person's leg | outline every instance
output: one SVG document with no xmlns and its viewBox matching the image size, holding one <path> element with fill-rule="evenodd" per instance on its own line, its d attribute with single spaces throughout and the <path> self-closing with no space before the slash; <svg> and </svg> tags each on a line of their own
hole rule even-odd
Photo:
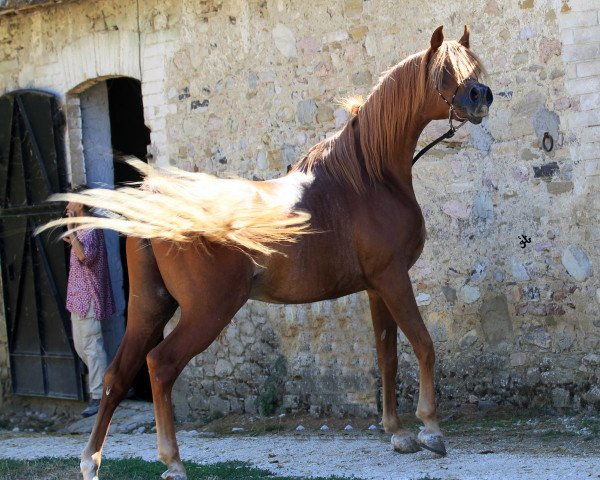
<svg viewBox="0 0 600 480">
<path fill-rule="evenodd" d="M 85 357 L 84 346 L 83 342 L 82 321 L 82 317 L 76 313 L 71 313 L 72 336 L 75 350 L 77 354 L 81 359 L 83 363 L 87 365 L 87 361 Z"/>
<path fill-rule="evenodd" d="M 103 341 L 101 321 L 94 319 L 94 305 L 92 301 L 88 313 L 82 321 L 83 327 L 83 338 L 84 348 L 89 374 L 88 380 L 90 397 L 95 400 L 99 400 L 102 396 L 103 380 L 104 375 L 107 365 L 107 359 Z"/>
</svg>

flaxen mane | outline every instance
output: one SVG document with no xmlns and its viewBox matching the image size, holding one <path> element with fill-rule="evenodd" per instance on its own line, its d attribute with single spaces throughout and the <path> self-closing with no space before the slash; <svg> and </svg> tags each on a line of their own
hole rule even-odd
<svg viewBox="0 0 600 480">
<path fill-rule="evenodd" d="M 360 143 L 357 140 L 352 120 L 337 134 L 313 147 L 305 158 L 295 165 L 294 170 L 310 171 L 317 165 L 321 165 L 332 177 L 350 184 L 358 192 L 364 190 L 365 180 L 376 181 L 383 181 L 386 163 L 396 161 L 400 154 L 399 148 L 407 126 L 411 124 L 423 107 L 428 91 L 436 88 L 441 91 L 445 70 L 453 77 L 456 84 L 460 84 L 470 77 L 477 78 L 484 70 L 478 58 L 469 50 L 456 41 L 446 41 L 432 54 L 431 49 L 412 55 L 383 74 L 367 99 L 361 106 L 354 98 L 350 100 L 349 107 L 353 114 L 358 114 Z M 360 159 L 359 144 L 364 158 L 364 164 Z"/>
</svg>

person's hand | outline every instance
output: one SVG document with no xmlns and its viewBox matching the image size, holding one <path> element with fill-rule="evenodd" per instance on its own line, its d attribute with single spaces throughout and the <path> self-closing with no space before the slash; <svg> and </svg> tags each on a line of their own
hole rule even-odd
<svg viewBox="0 0 600 480">
<path fill-rule="evenodd" d="M 72 245 L 72 235 L 68 235 L 64 237 L 63 238 L 63 239 L 67 244 Z"/>
</svg>

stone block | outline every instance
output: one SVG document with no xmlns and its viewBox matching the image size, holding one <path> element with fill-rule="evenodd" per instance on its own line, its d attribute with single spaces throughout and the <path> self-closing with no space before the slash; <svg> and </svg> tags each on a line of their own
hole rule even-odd
<svg viewBox="0 0 600 480">
<path fill-rule="evenodd" d="M 600 25 L 592 25 L 588 26 L 574 29 L 569 31 L 570 33 L 570 38 L 572 41 L 572 43 L 579 44 L 583 44 L 597 41 L 600 36 Z"/>
<path fill-rule="evenodd" d="M 451 217 L 459 219 L 466 219 L 470 217 L 471 207 L 457 200 L 451 200 L 442 204 L 442 211 Z"/>
<path fill-rule="evenodd" d="M 472 304 L 480 298 L 480 292 L 479 288 L 474 286 L 469 285 L 465 285 L 458 291 L 458 297 L 461 302 L 468 304 Z"/>
<path fill-rule="evenodd" d="M 540 166 L 533 166 L 534 174 L 534 178 L 550 178 L 556 175 L 560 172 L 559 166 L 558 166 L 557 162 L 551 162 L 549 163 L 540 165 Z"/>
<path fill-rule="evenodd" d="M 513 330 L 512 323 L 508 309 L 508 303 L 505 295 L 484 298 L 479 311 L 481 319 L 481 326 L 487 343 L 491 346 L 498 346 L 501 342 L 511 341 L 513 337 Z"/>
<path fill-rule="evenodd" d="M 274 27 L 272 31 L 272 35 L 275 45 L 281 54 L 286 57 L 296 57 L 297 55 L 296 40 L 294 34 L 290 28 L 280 23 Z"/>
<path fill-rule="evenodd" d="M 334 118 L 334 114 L 333 110 L 330 106 L 326 105 L 322 105 L 317 108 L 316 119 L 318 123 L 324 123 L 332 121 Z"/>
<path fill-rule="evenodd" d="M 216 361 L 215 370 L 215 375 L 218 377 L 226 377 L 232 374 L 233 372 L 233 367 L 231 363 L 227 360 L 225 359 L 220 359 Z"/>
<path fill-rule="evenodd" d="M 555 407 L 560 408 L 565 408 L 570 406 L 571 400 L 569 391 L 563 388 L 554 388 L 552 391 L 552 402 Z"/>
<path fill-rule="evenodd" d="M 600 403 L 600 386 L 595 385 L 597 386 L 592 386 L 584 395 L 583 397 L 585 401 L 593 405 L 599 405 Z"/>
<path fill-rule="evenodd" d="M 209 397 L 208 402 L 209 410 L 211 414 L 222 414 L 220 415 L 227 414 L 230 410 L 230 401 L 221 397 L 217 395 L 212 395 L 214 396 Z"/>
<path fill-rule="evenodd" d="M 513 279 L 517 281 L 528 281 L 530 278 L 528 273 L 523 264 L 519 262 L 513 257 L 511 260 L 511 271 Z"/>
<path fill-rule="evenodd" d="M 372 85 L 373 81 L 371 72 L 367 70 L 363 71 L 361 71 L 357 72 L 352 75 L 352 83 L 357 86 L 370 85 Z"/>
<path fill-rule="evenodd" d="M 546 329 L 542 327 L 538 327 L 528 333 L 521 338 L 522 343 L 533 345 L 545 350 L 549 349 L 551 345 L 551 338 Z"/>
<path fill-rule="evenodd" d="M 314 99 L 301 100 L 297 105 L 296 115 L 299 122 L 306 125 L 314 123 L 316 121 L 317 105 Z"/>
<path fill-rule="evenodd" d="M 493 143 L 494 139 L 490 131 L 487 127 L 487 121 L 484 121 L 484 123 L 477 125 L 470 124 L 469 128 L 470 138 L 471 143 L 476 149 L 485 154 L 489 153 Z"/>
<path fill-rule="evenodd" d="M 476 330 L 473 329 L 466 333 L 459 341 L 459 347 L 464 350 L 469 348 L 477 341 L 479 337 L 476 331 Z"/>
<path fill-rule="evenodd" d="M 363 11 L 363 0 L 345 0 L 343 7 L 343 12 L 345 16 L 351 17 L 355 17 L 360 15 Z"/>
<path fill-rule="evenodd" d="M 284 409 L 297 410 L 301 405 L 300 397 L 297 395 L 284 395 L 282 405 Z"/>
<path fill-rule="evenodd" d="M 254 414 L 259 413 L 258 411 L 257 400 L 258 397 L 255 395 L 249 395 L 244 398 L 244 413 L 250 414 Z"/>
<path fill-rule="evenodd" d="M 541 145 L 545 132 L 549 133 L 554 140 L 554 149 L 558 148 L 560 120 L 559 116 L 554 112 L 549 111 L 544 106 L 536 111 L 533 117 L 533 125 L 538 141 Z"/>
<path fill-rule="evenodd" d="M 447 301 L 453 304 L 456 302 L 457 298 L 457 294 L 455 289 L 447 285 L 442 288 L 442 291 Z"/>
<path fill-rule="evenodd" d="M 494 214 L 494 207 L 491 198 L 490 192 L 486 190 L 481 190 L 475 198 L 473 208 L 474 215 L 479 218 L 488 219 L 493 218 Z"/>
<path fill-rule="evenodd" d="M 525 366 L 529 363 L 531 363 L 531 359 L 532 360 L 528 354 L 524 352 L 517 352 L 510 355 L 510 366 L 512 367 L 516 367 Z"/>
<path fill-rule="evenodd" d="M 548 193 L 553 195 L 557 195 L 570 192 L 573 190 L 574 186 L 573 182 L 551 182 L 547 184 L 547 189 Z"/>
<path fill-rule="evenodd" d="M 583 248 L 577 245 L 569 245 L 563 252 L 561 259 L 564 266 L 569 274 L 578 281 L 583 281 L 592 276 L 593 274 L 592 265 L 587 254 L 583 249 Z"/>
<path fill-rule="evenodd" d="M 589 353 L 582 358 L 582 364 L 585 366 L 589 367 L 596 368 L 600 367 L 600 355 L 593 353 Z"/>
<path fill-rule="evenodd" d="M 423 293 L 419 293 L 416 297 L 417 305 L 422 306 L 429 305 L 431 302 L 431 297 L 429 294 Z"/>
</svg>

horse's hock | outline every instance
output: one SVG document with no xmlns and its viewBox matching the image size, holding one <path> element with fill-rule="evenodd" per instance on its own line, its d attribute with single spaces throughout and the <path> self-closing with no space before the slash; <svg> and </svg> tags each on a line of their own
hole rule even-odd
<svg viewBox="0 0 600 480">
<path fill-rule="evenodd" d="M 551 4 L 529 1 L 510 3 L 482 0 L 434 4 L 404 1 L 402 19 L 393 0 L 352 0 L 301 2 L 168 1 L 122 2 L 103 0 L 95 2 L 5 2 L 0 11 L 0 93 L 31 87 L 57 94 L 66 116 L 66 161 L 74 184 L 85 180 L 79 92 L 99 80 L 121 75 L 141 80 L 145 122 L 151 130 L 150 161 L 159 165 L 174 164 L 187 170 L 263 179 L 279 176 L 319 140 L 340 128 L 349 117 L 335 100 L 354 93 L 367 94 L 381 71 L 425 46 L 423 33 L 444 22 L 451 37 L 458 37 L 465 22 L 473 27 L 472 47 L 485 63 L 496 100 L 486 123 L 461 129 L 455 137 L 433 149 L 415 165 L 413 183 L 427 223 L 428 237 L 423 254 L 411 271 L 415 295 L 436 347 L 439 401 L 448 408 L 460 404 L 538 406 L 583 410 L 600 406 L 600 279 L 600 224 L 600 146 L 598 142 L 600 71 L 598 8 L 592 3 L 570 0 Z M 287 410 L 338 415 L 371 415 L 380 408 L 379 382 L 371 323 L 364 293 L 308 306 L 281 306 L 249 302 L 215 344 L 190 362 L 175 386 L 174 401 L 179 418 L 204 414 Z M 417 369 L 409 343 L 401 334 L 398 399 L 402 409 L 413 411 L 416 403 Z M 0 382 L 5 399 L 9 390 L 9 344 L 4 321 L 0 323 Z M 421 141 L 423 146 L 448 128 L 444 122 L 429 127 Z M 552 149 L 543 148 L 546 134 L 552 136 Z M 484 12 L 474 18 L 464 12 Z"/>
</svg>

